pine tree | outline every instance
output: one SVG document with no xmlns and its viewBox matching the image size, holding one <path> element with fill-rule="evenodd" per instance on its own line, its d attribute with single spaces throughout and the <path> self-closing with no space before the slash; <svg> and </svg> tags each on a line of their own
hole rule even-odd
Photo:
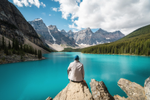
<svg viewBox="0 0 150 100">
<path fill-rule="evenodd" d="M 41 50 L 38 50 L 38 57 L 39 59 L 42 58 L 42 54 Z"/>
<path fill-rule="evenodd" d="M 13 46 L 13 49 L 15 49 L 15 39 L 13 37 L 13 44 L 12 42 Z"/>
<path fill-rule="evenodd" d="M 37 55 L 37 51 L 36 48 L 34 54 L 35 52 L 35 57 Z"/>
<path fill-rule="evenodd" d="M 19 44 L 18 40 L 15 40 L 15 50 L 19 50 Z"/>
<path fill-rule="evenodd" d="M 11 49 L 11 45 L 9 40 L 9 44 L 8 48 Z"/>
<path fill-rule="evenodd" d="M 5 41 L 3 35 L 2 38 L 2 48 L 5 49 Z"/>
<path fill-rule="evenodd" d="M 20 49 L 23 50 L 23 47 L 21 43 L 20 45 Z"/>
<path fill-rule="evenodd" d="M 8 48 L 6 46 L 4 49 L 4 52 L 7 56 L 8 54 Z"/>
</svg>

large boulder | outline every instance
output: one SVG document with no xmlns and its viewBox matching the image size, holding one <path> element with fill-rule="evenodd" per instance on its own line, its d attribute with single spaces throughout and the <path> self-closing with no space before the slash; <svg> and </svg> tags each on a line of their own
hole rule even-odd
<svg viewBox="0 0 150 100">
<path fill-rule="evenodd" d="M 93 100 L 93 98 L 86 83 L 82 82 L 80 83 L 70 82 L 60 93 L 56 95 L 56 97 L 52 100 Z"/>
<path fill-rule="evenodd" d="M 144 88 L 146 97 L 146 100 L 150 100 L 150 77 L 146 79 L 144 84 Z"/>
<path fill-rule="evenodd" d="M 114 96 L 115 100 L 145 100 L 145 96 L 144 87 L 143 87 L 140 85 L 134 82 L 132 82 L 128 80 L 121 78 L 118 82 L 118 86 L 126 93 L 128 97 L 127 98 L 121 97 L 117 95 L 118 96 Z"/>
<path fill-rule="evenodd" d="M 99 82 L 94 79 L 91 79 L 90 85 L 92 93 L 94 100 L 114 100 L 114 99 L 109 93 L 106 86 L 105 85 L 103 81 Z"/>
</svg>

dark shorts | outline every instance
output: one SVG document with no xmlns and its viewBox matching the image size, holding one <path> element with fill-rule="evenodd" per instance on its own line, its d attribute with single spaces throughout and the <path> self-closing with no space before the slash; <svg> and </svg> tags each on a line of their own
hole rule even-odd
<svg viewBox="0 0 150 100">
<path fill-rule="evenodd" d="M 78 83 L 83 82 L 83 80 L 81 81 L 77 81 L 69 80 L 72 82 Z"/>
</svg>

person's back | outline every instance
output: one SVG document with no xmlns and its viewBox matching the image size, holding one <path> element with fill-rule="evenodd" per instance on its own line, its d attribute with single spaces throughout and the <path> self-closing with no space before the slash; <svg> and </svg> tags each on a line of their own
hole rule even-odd
<svg viewBox="0 0 150 100">
<path fill-rule="evenodd" d="M 79 82 L 84 80 L 84 69 L 83 64 L 79 62 L 79 58 L 77 55 L 75 58 L 75 61 L 71 63 L 70 64 L 68 68 L 68 77 L 71 81 L 75 81 Z"/>
</svg>

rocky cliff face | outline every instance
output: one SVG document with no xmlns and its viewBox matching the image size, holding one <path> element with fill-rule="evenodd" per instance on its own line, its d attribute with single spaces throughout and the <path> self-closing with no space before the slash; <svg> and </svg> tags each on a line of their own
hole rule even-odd
<svg viewBox="0 0 150 100">
<path fill-rule="evenodd" d="M 76 41 L 76 43 L 81 44 L 92 44 L 92 37 L 93 33 L 90 28 L 87 28 L 87 29 L 79 31 L 79 32 L 74 33 L 74 38 Z"/>
<path fill-rule="evenodd" d="M 62 28 L 61 32 L 63 35 L 68 36 L 67 32 L 63 29 Z"/>
<path fill-rule="evenodd" d="M 92 94 L 90 92 L 88 87 L 86 83 L 83 82 L 79 83 L 71 82 L 59 93 L 56 96 L 53 100 L 150 100 L 150 76 L 145 82 L 144 87 L 134 82 L 128 81 L 130 80 L 123 79 L 121 78 L 118 82 L 118 86 L 126 93 L 128 97 L 127 98 L 119 96 L 120 95 L 116 95 L 113 97 L 111 96 L 108 91 L 106 86 L 105 85 L 103 81 L 99 82 L 94 79 L 91 79 L 90 86 L 91 86 L 91 90 Z M 49 97 L 45 100 L 51 100 L 53 99 Z"/>
<path fill-rule="evenodd" d="M 69 37 L 64 35 L 59 31 L 58 30 L 56 26 L 55 25 L 51 25 L 49 26 L 48 27 L 48 28 L 50 31 L 53 37 L 53 40 L 55 40 L 55 43 L 58 44 L 62 44 L 70 46 L 76 46 L 75 42 L 73 38 L 69 38 Z"/>
<path fill-rule="evenodd" d="M 50 43 L 54 43 L 53 39 L 50 33 L 49 32 L 48 28 L 47 27 L 43 21 L 42 19 L 36 19 L 32 21 L 29 21 L 29 22 L 35 30 L 37 33 L 41 35 L 41 38 L 44 42 L 46 40 L 50 42 Z"/>
<path fill-rule="evenodd" d="M 74 38 L 74 31 L 73 33 L 70 29 L 67 33 L 69 37 Z"/>
<path fill-rule="evenodd" d="M 59 31 L 55 25 L 51 25 L 47 27 L 43 21 L 42 19 L 36 19 L 32 21 L 29 21 L 29 22 L 36 31 L 37 33 L 41 35 L 41 40 L 42 38 L 47 41 L 48 41 L 47 43 L 63 45 L 72 46 L 76 46 L 75 42 L 73 38 L 68 38 L 70 37 L 66 36 Z M 65 31 L 61 31 L 64 32 L 65 34 Z"/>
<path fill-rule="evenodd" d="M 7 37 L 13 39 L 11 38 L 15 38 L 17 39 L 21 42 L 24 43 L 24 38 L 26 38 L 32 42 L 40 46 L 43 46 L 43 42 L 41 40 L 38 36 L 36 32 L 33 28 L 25 19 L 18 9 L 12 4 L 6 0 L 0 0 L 0 34 L 1 34 Z"/>
</svg>

